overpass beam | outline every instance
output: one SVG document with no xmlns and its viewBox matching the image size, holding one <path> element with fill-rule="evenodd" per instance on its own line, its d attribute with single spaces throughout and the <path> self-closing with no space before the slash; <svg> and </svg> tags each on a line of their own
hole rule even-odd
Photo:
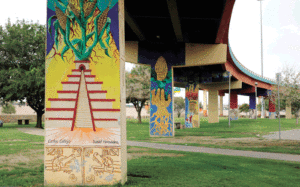
<svg viewBox="0 0 300 187">
<path fill-rule="evenodd" d="M 256 118 L 255 114 L 256 106 L 256 98 L 254 94 L 251 94 L 249 97 L 249 107 L 250 117 L 251 119 L 255 119 Z"/>
<path fill-rule="evenodd" d="M 275 101 L 273 99 L 269 99 L 269 119 L 276 119 L 276 110 Z"/>
<path fill-rule="evenodd" d="M 188 128 L 195 128 L 200 127 L 199 114 L 199 106 L 198 99 L 199 85 L 194 83 L 190 84 L 187 84 L 186 89 L 185 108 L 185 126 Z"/>
<path fill-rule="evenodd" d="M 230 116 L 231 120 L 237 120 L 239 116 L 238 103 L 238 97 L 237 93 L 233 92 L 230 95 Z"/>
<path fill-rule="evenodd" d="M 210 89 L 212 90 L 209 90 L 209 102 L 208 106 L 209 110 L 208 117 L 208 123 L 219 123 L 219 119 L 218 102 L 218 90 L 214 89 Z"/>
</svg>

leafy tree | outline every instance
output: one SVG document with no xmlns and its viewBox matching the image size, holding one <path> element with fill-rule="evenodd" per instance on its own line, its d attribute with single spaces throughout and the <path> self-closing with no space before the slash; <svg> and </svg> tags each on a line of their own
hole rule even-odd
<svg viewBox="0 0 300 187">
<path fill-rule="evenodd" d="M 37 121 L 36 128 L 42 128 L 42 116 L 44 113 L 45 83 L 45 42 L 46 30 L 45 26 L 37 23 L 21 21 L 19 19 L 14 25 L 8 19 L 8 23 L 4 27 L 0 26 L 0 96 L 3 100 L 3 102 L 14 101 L 24 102 L 25 98 L 28 104 L 37 114 Z"/>
<path fill-rule="evenodd" d="M 239 107 L 240 112 L 245 112 L 247 114 L 249 111 L 249 105 L 245 103 L 243 104 Z"/>
<path fill-rule="evenodd" d="M 177 113 L 178 119 L 183 111 L 184 111 L 185 107 L 185 103 L 184 98 L 180 97 L 174 97 L 174 109 Z"/>
<path fill-rule="evenodd" d="M 300 110 L 300 72 L 299 70 L 298 72 L 296 67 L 291 67 L 287 66 L 282 69 L 281 74 L 282 78 L 281 78 L 279 91 L 280 97 L 280 106 L 281 110 L 283 107 L 281 106 L 286 106 L 286 103 L 290 102 L 291 104 L 291 108 L 292 112 L 296 117 L 296 124 L 297 126 L 299 122 Z M 273 88 L 272 95 L 270 96 L 271 98 L 274 102 L 278 103 L 278 85 L 274 85 Z M 278 106 L 276 106 L 277 110 L 278 113 Z"/>
<path fill-rule="evenodd" d="M 138 114 L 138 123 L 142 124 L 141 119 L 141 111 L 146 102 L 150 99 L 150 79 L 151 67 L 144 65 L 136 65 L 132 70 L 131 72 L 125 72 L 126 82 L 126 103 L 132 103 L 134 106 Z"/>
<path fill-rule="evenodd" d="M 7 104 L 3 105 L 2 109 L 2 113 L 9 114 L 15 114 L 16 112 L 15 107 L 10 103 L 5 103 Z"/>
</svg>

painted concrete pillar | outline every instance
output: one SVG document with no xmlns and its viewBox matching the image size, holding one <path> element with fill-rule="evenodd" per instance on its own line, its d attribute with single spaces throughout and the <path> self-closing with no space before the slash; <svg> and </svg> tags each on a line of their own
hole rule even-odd
<svg viewBox="0 0 300 187">
<path fill-rule="evenodd" d="M 275 101 L 273 99 L 269 99 L 269 119 L 276 119 L 276 108 Z"/>
<path fill-rule="evenodd" d="M 185 108 L 185 127 L 188 128 L 193 128 L 200 127 L 199 114 L 199 106 L 198 99 L 199 85 L 195 84 L 188 84 L 186 87 Z"/>
<path fill-rule="evenodd" d="M 257 116 L 260 117 L 261 117 L 261 110 L 257 110 Z M 257 105 L 261 104 L 261 97 L 258 97 L 258 101 Z"/>
<path fill-rule="evenodd" d="M 250 117 L 251 119 L 255 119 L 256 102 L 256 98 L 254 94 L 253 94 L 249 96 L 249 109 Z"/>
<path fill-rule="evenodd" d="M 171 44 L 173 45 L 165 44 L 152 44 L 139 42 L 138 47 L 138 63 L 151 65 L 151 76 L 150 80 L 151 84 L 150 91 L 150 137 L 170 137 L 174 136 L 174 132 L 173 97 L 173 89 L 174 85 L 173 78 L 173 72 L 172 65 L 185 65 L 185 44 Z"/>
<path fill-rule="evenodd" d="M 96 185 L 110 185 L 118 183 L 125 183 L 127 179 L 127 157 L 126 130 L 125 101 L 125 47 L 124 24 L 124 0 L 117 0 L 111 1 L 99 0 L 91 2 L 83 1 L 65 0 L 55 4 L 56 1 L 48 0 L 47 5 L 47 18 L 50 25 L 47 34 L 46 65 L 46 88 L 45 139 L 44 184 L 51 186 L 62 186 L 79 185 L 83 186 Z"/>
<path fill-rule="evenodd" d="M 203 90 L 203 116 L 206 117 L 207 117 L 207 90 Z"/>
<path fill-rule="evenodd" d="M 219 123 L 219 114 L 218 107 L 219 109 L 218 104 L 218 90 L 209 90 L 209 101 L 208 106 L 209 110 L 208 117 L 208 123 Z"/>
<path fill-rule="evenodd" d="M 285 109 L 286 113 L 285 111 L 286 115 L 285 113 L 286 119 L 291 119 L 292 118 L 291 109 L 291 102 L 292 101 L 288 100 L 286 102 L 286 111 Z"/>
<path fill-rule="evenodd" d="M 231 120 L 237 120 L 239 116 L 238 103 L 238 97 L 237 93 L 233 92 L 230 95 L 230 116 Z"/>
<path fill-rule="evenodd" d="M 220 101 L 219 104 L 220 102 L 219 108 L 220 106 L 220 116 L 223 116 L 223 97 L 225 96 L 220 96 Z"/>
</svg>

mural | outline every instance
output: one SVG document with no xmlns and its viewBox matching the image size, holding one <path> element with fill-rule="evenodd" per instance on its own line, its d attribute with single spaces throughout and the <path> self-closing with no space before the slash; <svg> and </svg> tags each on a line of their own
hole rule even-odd
<svg viewBox="0 0 300 187">
<path fill-rule="evenodd" d="M 186 128 L 193 128 L 200 127 L 199 116 L 199 106 L 198 99 L 199 85 L 197 84 L 188 84 L 186 87 L 185 106 L 185 124 Z"/>
<path fill-rule="evenodd" d="M 50 184 L 111 184 L 112 181 L 117 182 L 121 179 L 119 169 L 115 169 L 120 165 L 121 155 L 112 153 L 120 149 L 120 73 L 119 28 L 118 0 L 47 0 L 47 32 L 46 79 L 46 109 L 45 118 L 46 133 L 45 142 L 46 146 L 45 161 L 45 183 Z M 86 146 L 90 146 L 91 154 L 87 157 Z M 113 155 L 106 156 L 107 148 L 114 150 L 108 152 Z"/>
<path fill-rule="evenodd" d="M 169 72 L 165 58 L 161 56 L 158 59 L 154 67 L 155 71 L 151 73 L 151 91 L 150 98 L 151 96 L 150 125 L 150 135 L 167 136 L 172 136 L 173 132 L 173 126 L 172 91 L 172 73 L 170 69 Z"/>
<path fill-rule="evenodd" d="M 151 80 L 150 107 L 150 136 L 174 136 L 173 117 L 173 90 L 172 86 L 173 82 L 172 77 L 172 65 L 185 65 L 185 44 L 174 44 L 170 45 L 162 44 L 153 44 L 141 42 L 140 41 L 139 46 L 138 62 L 144 64 L 151 64 Z"/>
</svg>

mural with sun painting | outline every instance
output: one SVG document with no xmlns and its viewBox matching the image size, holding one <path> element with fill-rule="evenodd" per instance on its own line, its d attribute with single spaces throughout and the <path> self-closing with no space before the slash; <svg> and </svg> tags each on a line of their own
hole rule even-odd
<svg viewBox="0 0 300 187">
<path fill-rule="evenodd" d="M 118 0 L 48 0 L 47 5 L 47 39 L 46 72 L 46 106 L 45 121 L 46 135 L 45 140 L 46 148 L 51 147 L 61 147 L 63 155 L 57 155 L 49 160 L 54 163 L 64 159 L 70 160 L 69 164 L 63 164 L 64 171 L 69 171 L 72 163 L 77 159 L 81 161 L 85 155 L 73 154 L 69 153 L 72 146 L 100 146 L 120 149 L 121 143 L 121 131 L 120 120 L 121 116 L 120 85 L 120 65 L 119 4 Z M 87 180 L 84 175 L 77 176 L 75 173 L 68 178 L 61 179 L 63 184 L 84 184 Z M 50 184 L 54 175 L 48 172 L 61 172 L 61 170 L 52 169 L 45 172 L 45 183 Z M 118 154 L 110 159 L 115 159 L 120 160 L 121 156 Z M 120 180 L 120 176 L 115 175 L 114 182 Z M 79 164 L 81 171 L 83 166 Z M 101 181 L 105 184 L 111 184 L 106 182 Z"/>
</svg>

